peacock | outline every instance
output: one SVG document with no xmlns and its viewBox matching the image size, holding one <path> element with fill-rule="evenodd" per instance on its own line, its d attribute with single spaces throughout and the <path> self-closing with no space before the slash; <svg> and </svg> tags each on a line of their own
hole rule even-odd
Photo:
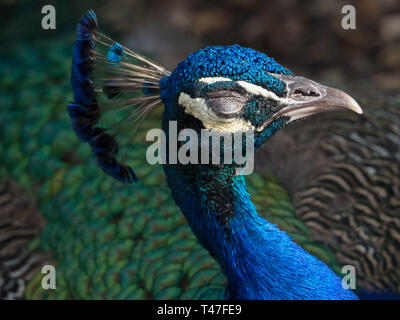
<svg viewBox="0 0 400 320">
<path fill-rule="evenodd" d="M 318 122 L 295 123 L 275 136 L 270 137 L 291 120 L 290 115 L 267 123 L 291 92 L 297 102 L 317 101 L 321 99 L 325 106 L 360 109 L 353 99 L 339 91 L 296 76 L 265 55 L 241 46 L 211 47 L 193 53 L 171 73 L 101 34 L 94 13 L 90 12 L 79 22 L 72 74 L 74 98 L 68 109 L 72 124 L 79 138 L 90 143 L 92 151 L 73 137 L 64 108 L 66 86 L 63 80 L 68 68 L 68 47 L 60 42 L 57 54 L 45 55 L 51 73 L 40 73 L 31 78 L 2 66 L 13 79 L 5 77 L 2 82 L 7 103 L 2 113 L 2 178 L 9 177 L 21 185 L 21 189 L 32 193 L 32 185 L 37 186 L 35 196 L 47 223 L 33 246 L 53 255 L 45 261 L 57 265 L 57 290 L 45 291 L 40 288 L 41 273 L 30 279 L 25 292 L 26 298 L 97 298 L 120 299 L 151 298 L 218 299 L 224 298 L 271 299 L 356 299 L 355 295 L 341 286 L 340 265 L 347 263 L 347 253 L 338 238 L 351 248 L 345 228 L 337 236 L 335 226 L 352 226 L 354 219 L 366 220 L 375 229 L 368 232 L 379 232 L 379 224 L 387 223 L 388 242 L 375 260 L 380 263 L 378 268 L 370 267 L 371 256 L 353 262 L 362 269 L 360 287 L 371 292 L 399 291 L 396 255 L 391 252 L 396 248 L 399 173 L 398 146 L 393 136 L 398 135 L 398 96 L 384 102 L 385 108 L 366 112 L 367 118 L 353 118 L 345 113 L 332 122 L 328 115 L 320 115 Z M 233 166 L 197 165 L 178 165 L 151 166 L 145 162 L 146 144 L 142 142 L 146 130 L 160 126 L 167 132 L 169 120 L 177 120 L 179 129 L 188 127 L 198 130 L 210 125 L 226 128 L 234 127 L 236 119 L 242 124 L 263 128 L 254 136 L 257 149 L 269 140 L 261 151 L 263 169 L 247 177 L 233 174 Z M 327 164 L 316 173 L 306 175 L 307 170 L 282 170 L 281 166 L 294 169 L 283 150 L 288 138 L 284 134 L 300 127 L 305 129 L 293 149 L 301 152 L 301 143 L 312 138 L 335 158 L 329 163 L 311 158 L 301 164 Z M 344 209 L 338 213 L 321 205 L 348 190 L 347 196 L 361 201 L 342 202 Z M 8 93 L 16 79 L 22 88 L 42 88 L 38 97 L 27 90 L 20 96 Z M 374 198 L 383 212 L 374 224 L 364 203 L 373 204 Z M 91 162 L 92 156 L 104 172 L 123 182 L 137 182 L 132 186 L 111 182 Z M 196 111 L 195 106 L 214 108 L 218 120 L 203 117 L 210 113 Z M 43 80 L 57 85 L 51 92 L 43 89 Z M 142 129 L 135 132 L 130 121 L 138 118 Z M 366 232 L 365 247 L 378 244 Z M 112 130 L 102 130 L 97 121 L 109 122 Z M 381 137 L 370 134 L 380 128 L 388 132 Z M 348 210 L 358 210 L 360 217 L 352 217 Z M 292 114 L 292 121 L 309 114 Z M 371 148 L 372 157 L 366 157 L 365 149 Z M 338 136 L 328 136 L 332 126 Z M 357 128 L 358 138 L 347 128 Z M 48 108 L 31 108 L 46 103 Z M 140 112 L 128 119 L 133 109 Z M 117 159 L 129 159 L 129 166 Z M 132 147 L 117 151 L 124 144 Z M 165 112 L 155 107 L 164 104 Z M 126 114 L 117 119 L 117 111 Z M 369 187 L 377 193 L 370 196 Z M 142 119 L 149 110 L 152 115 Z M 314 113 L 318 110 L 302 110 Z"/>
<path fill-rule="evenodd" d="M 201 128 L 232 134 L 239 132 L 243 134 L 250 130 L 256 132 L 250 137 L 256 149 L 283 126 L 298 119 L 324 111 L 336 110 L 342 108 L 362 113 L 360 106 L 349 96 L 341 91 L 320 85 L 310 80 L 297 76 L 267 56 L 251 49 L 238 46 L 207 47 L 192 54 L 175 69 L 172 73 L 98 32 L 97 19 L 93 11 L 89 11 L 78 24 L 77 39 L 74 51 L 71 81 L 74 93 L 74 102 L 67 106 L 73 128 L 80 139 L 90 144 L 97 163 L 105 173 L 122 182 L 132 183 L 137 181 L 137 176 L 131 167 L 117 160 L 119 148 L 117 133 L 111 132 L 115 125 L 106 129 L 97 125 L 102 113 L 111 109 L 115 112 L 120 108 L 134 110 L 117 124 L 123 125 L 136 117 L 140 118 L 161 102 L 165 105 L 162 121 L 162 128 L 166 135 L 166 150 L 174 149 L 173 144 L 181 146 L 173 135 L 173 130 L 181 131 L 191 127 L 199 136 Z M 168 153 L 163 166 L 172 197 L 178 205 L 200 243 L 218 262 L 228 281 L 227 296 L 232 299 L 356 299 L 350 288 L 343 288 L 341 278 L 328 268 L 325 264 L 302 249 L 284 232 L 258 215 L 249 195 L 244 178 L 240 173 L 245 168 L 236 162 L 191 162 L 183 164 Z M 141 90 L 145 96 L 123 97 L 124 92 L 130 93 Z M 101 103 L 96 94 L 105 94 L 111 103 Z M 100 45 L 106 46 L 107 52 L 101 52 Z M 176 122 L 176 129 L 170 127 L 171 122 Z M 200 150 L 206 146 L 199 144 Z M 224 141 L 221 148 L 228 142 Z"/>
</svg>

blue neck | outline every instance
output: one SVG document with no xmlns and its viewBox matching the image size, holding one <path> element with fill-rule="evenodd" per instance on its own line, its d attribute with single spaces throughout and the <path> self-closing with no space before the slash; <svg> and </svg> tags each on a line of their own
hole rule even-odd
<svg viewBox="0 0 400 320">
<path fill-rule="evenodd" d="M 247 191 L 245 181 L 242 176 L 234 176 L 228 166 L 222 167 L 199 165 L 164 165 L 165 172 L 174 198 L 200 242 L 219 263 L 229 282 L 229 298 L 236 299 L 357 299 L 351 290 L 342 289 L 341 278 L 331 271 L 325 264 L 309 254 L 291 240 L 288 235 L 258 215 Z"/>
</svg>

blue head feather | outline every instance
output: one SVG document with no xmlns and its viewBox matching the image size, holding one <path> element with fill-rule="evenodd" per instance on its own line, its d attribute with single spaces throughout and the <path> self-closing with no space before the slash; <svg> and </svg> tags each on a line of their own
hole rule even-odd
<svg viewBox="0 0 400 320">
<path fill-rule="evenodd" d="M 285 68 L 279 64 L 272 58 L 251 48 L 247 48 L 236 45 L 230 46 L 219 46 L 207 47 L 191 54 L 182 62 L 178 66 L 169 77 L 161 79 L 160 84 L 161 94 L 160 96 L 166 107 L 166 117 L 169 120 L 176 120 L 177 114 L 176 115 L 179 94 L 183 92 L 200 97 L 207 91 L 221 85 L 237 90 L 237 85 L 234 81 L 242 80 L 262 87 L 274 93 L 279 97 L 284 97 L 287 93 L 285 84 L 272 74 L 294 75 L 289 69 Z M 272 108 L 258 107 L 256 99 L 249 102 L 243 109 L 243 118 L 250 121 L 253 125 L 258 126 L 266 121 L 270 115 Z M 281 118 L 273 122 L 255 137 L 255 147 L 258 148 L 270 137 L 286 124 L 287 119 Z M 231 82 L 221 82 L 213 84 L 202 84 L 198 82 L 199 79 L 209 77 L 221 77 L 231 79 Z"/>
<path fill-rule="evenodd" d="M 272 58 L 251 48 L 247 48 L 236 45 L 231 46 L 219 46 L 207 47 L 191 54 L 182 62 L 178 66 L 169 77 L 164 78 L 160 81 L 161 95 L 162 100 L 166 101 L 185 89 L 189 88 L 193 83 L 202 78 L 209 77 L 226 77 L 232 80 L 245 80 L 251 83 L 262 86 L 274 92 L 279 96 L 284 96 L 286 86 L 278 79 L 269 73 L 285 74 L 292 75 L 293 73 L 279 64 Z"/>
</svg>

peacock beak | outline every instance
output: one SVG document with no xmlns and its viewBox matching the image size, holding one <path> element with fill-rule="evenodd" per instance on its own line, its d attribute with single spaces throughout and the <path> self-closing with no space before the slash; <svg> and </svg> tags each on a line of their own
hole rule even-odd
<svg viewBox="0 0 400 320">
<path fill-rule="evenodd" d="M 280 101 L 282 107 L 264 124 L 262 129 L 271 122 L 276 119 L 284 116 L 289 117 L 288 123 L 300 119 L 319 113 L 340 110 L 350 110 L 360 114 L 364 113 L 359 105 L 351 96 L 340 90 L 325 86 L 306 78 L 298 76 L 272 74 L 272 75 L 287 84 L 288 95 Z"/>
</svg>

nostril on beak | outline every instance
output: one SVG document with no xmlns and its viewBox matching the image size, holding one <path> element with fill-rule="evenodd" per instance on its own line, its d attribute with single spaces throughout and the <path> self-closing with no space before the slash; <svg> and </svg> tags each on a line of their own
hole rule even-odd
<svg viewBox="0 0 400 320">
<path fill-rule="evenodd" d="M 317 97 L 321 95 L 316 91 L 310 89 L 308 90 L 299 89 L 299 88 L 295 90 L 293 94 L 295 95 L 308 96 L 312 96 Z"/>
</svg>

